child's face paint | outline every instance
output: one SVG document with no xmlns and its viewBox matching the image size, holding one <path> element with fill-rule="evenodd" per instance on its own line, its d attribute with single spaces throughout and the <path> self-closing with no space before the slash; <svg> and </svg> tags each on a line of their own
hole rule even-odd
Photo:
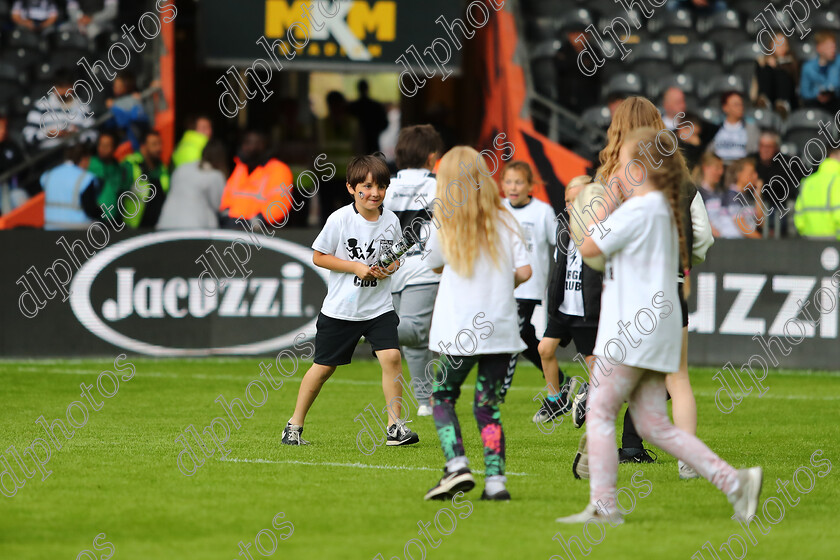
<svg viewBox="0 0 840 560">
<path fill-rule="evenodd" d="M 383 203 L 387 187 L 381 186 L 373 182 L 372 175 L 368 173 L 365 181 L 354 186 L 347 184 L 348 191 L 352 194 L 356 200 L 356 204 L 365 209 L 372 210 L 378 209 Z"/>
</svg>

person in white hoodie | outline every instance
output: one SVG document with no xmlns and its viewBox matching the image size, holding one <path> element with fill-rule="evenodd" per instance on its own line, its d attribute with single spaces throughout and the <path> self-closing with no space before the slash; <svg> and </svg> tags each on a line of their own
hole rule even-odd
<svg viewBox="0 0 840 560">
<path fill-rule="evenodd" d="M 228 157 L 223 142 L 212 139 L 204 148 L 201 160 L 184 164 L 178 167 L 171 176 L 170 188 L 163 206 L 156 228 L 160 230 L 183 229 L 215 229 L 219 227 L 218 211 L 227 176 Z"/>
</svg>

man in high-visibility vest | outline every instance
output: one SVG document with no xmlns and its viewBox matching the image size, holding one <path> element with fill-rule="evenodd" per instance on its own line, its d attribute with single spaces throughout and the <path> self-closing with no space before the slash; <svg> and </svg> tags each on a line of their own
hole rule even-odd
<svg viewBox="0 0 840 560">
<path fill-rule="evenodd" d="M 292 194 L 293 176 L 289 166 L 275 158 L 268 157 L 266 137 L 261 133 L 256 131 L 249 131 L 244 136 L 239 154 L 235 159 L 235 167 L 226 184 L 220 206 L 224 227 L 237 227 L 236 220 L 240 218 L 248 220 L 261 216 L 265 222 L 275 227 L 280 227 L 285 224 L 293 203 Z"/>
<path fill-rule="evenodd" d="M 40 178 L 40 182 L 45 194 L 44 219 L 44 230 L 66 230 L 85 229 L 99 217 L 100 211 L 97 205 L 97 198 L 101 186 L 98 178 L 87 170 L 90 160 L 90 151 L 82 145 L 76 145 L 65 149 L 65 163 L 44 172 Z"/>
<path fill-rule="evenodd" d="M 201 160 L 203 149 L 207 144 L 213 133 L 213 125 L 211 119 L 207 116 L 201 115 L 194 117 L 190 117 L 187 122 L 188 129 L 184 134 L 172 155 L 172 165 L 173 169 L 183 164 Z"/>
<path fill-rule="evenodd" d="M 816 239 L 840 239 L 840 149 L 835 149 L 820 165 L 816 171 L 802 181 L 800 192 L 795 204 L 794 224 L 801 236 Z"/>
<path fill-rule="evenodd" d="M 125 179 L 124 188 L 129 189 L 136 195 L 133 199 L 140 205 L 137 209 L 132 203 L 128 203 L 127 211 L 123 212 L 123 220 L 130 228 L 147 227 L 154 227 L 160 215 L 170 184 L 169 168 L 161 161 L 162 151 L 162 143 L 160 135 L 157 131 L 151 130 L 143 135 L 139 151 L 131 154 L 124 159 L 122 163 Z M 145 174 L 145 181 L 139 178 Z M 154 194 L 150 193 L 154 187 Z M 184 209 L 185 213 L 190 210 Z"/>
</svg>

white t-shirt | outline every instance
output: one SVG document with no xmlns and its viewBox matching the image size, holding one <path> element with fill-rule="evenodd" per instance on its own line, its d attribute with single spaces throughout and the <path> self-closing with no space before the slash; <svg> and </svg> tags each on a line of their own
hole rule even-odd
<svg viewBox="0 0 840 560">
<path fill-rule="evenodd" d="M 675 371 L 679 368 L 682 337 L 681 313 L 674 273 L 678 265 L 678 235 L 669 204 L 661 192 L 655 191 L 642 196 L 634 196 L 626 201 L 603 222 L 603 227 L 610 231 L 602 238 L 596 234 L 591 238 L 608 258 L 605 271 L 599 325 L 594 354 L 608 359 L 614 364 L 619 363 L 666 373 Z"/>
<path fill-rule="evenodd" d="M 713 140 L 714 146 L 714 153 L 727 162 L 746 157 L 747 153 L 748 134 L 742 120 L 733 124 L 725 121 L 721 127 L 717 132 Z"/>
<path fill-rule="evenodd" d="M 582 290 L 582 259 L 579 254 L 574 241 L 570 239 L 566 257 L 566 272 L 563 301 L 559 307 L 559 311 L 567 315 L 584 317 L 584 308 Z"/>
<path fill-rule="evenodd" d="M 440 282 L 440 276 L 431 271 L 423 262 L 422 257 L 425 241 L 434 225 L 430 223 L 431 208 L 426 207 L 436 196 L 436 179 L 434 174 L 425 169 L 405 169 L 400 171 L 392 178 L 384 199 L 384 207 L 396 213 L 401 225 L 401 231 L 415 227 L 413 239 L 419 239 L 421 243 L 417 243 L 406 255 L 400 268 L 391 278 L 391 293 L 401 292 L 406 286 L 436 283 Z"/>
<path fill-rule="evenodd" d="M 514 293 L 514 269 L 530 264 L 527 251 L 521 238 L 515 232 L 519 229 L 516 221 L 505 212 L 499 212 L 500 220 L 506 220 L 508 226 L 498 223 L 499 240 L 502 248 L 499 265 L 495 265 L 485 250 L 475 259 L 472 277 L 459 276 L 451 267 L 446 266 L 443 271 L 433 313 L 429 341 L 429 350 L 457 356 L 503 353 L 517 353 L 525 350 L 526 344 L 520 339 L 517 309 Z M 433 229 L 427 245 L 427 253 L 423 262 L 430 268 L 438 268 L 446 264 L 437 230 Z"/>
<path fill-rule="evenodd" d="M 376 222 L 371 222 L 362 217 L 352 203 L 330 214 L 323 229 L 312 244 L 313 249 L 325 254 L 331 254 L 341 259 L 373 265 L 376 261 L 400 236 L 399 221 L 394 213 L 385 209 Z M 372 319 L 394 309 L 390 287 L 390 278 L 361 281 L 355 274 L 330 271 L 327 295 L 320 310 L 324 315 L 338 319 L 357 321 Z"/>
<path fill-rule="evenodd" d="M 532 277 L 526 282 L 517 287 L 514 293 L 516 298 L 543 301 L 546 290 L 549 268 L 551 249 L 556 243 L 555 232 L 555 218 L 552 207 L 533 197 L 530 202 L 519 208 L 513 207 L 507 199 L 504 200 L 505 206 L 509 209 L 521 226 L 532 268 Z"/>
</svg>

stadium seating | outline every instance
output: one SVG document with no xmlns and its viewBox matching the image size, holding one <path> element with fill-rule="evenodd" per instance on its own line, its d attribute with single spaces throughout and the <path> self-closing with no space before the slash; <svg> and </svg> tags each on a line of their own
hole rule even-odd
<svg viewBox="0 0 840 560">
<path fill-rule="evenodd" d="M 611 77 L 604 87 L 604 95 L 607 96 L 615 94 L 628 96 L 637 95 L 643 95 L 644 91 L 644 85 L 640 75 L 632 72 L 624 72 Z"/>
<path fill-rule="evenodd" d="M 830 113 L 817 109 L 799 109 L 791 114 L 785 123 L 783 137 L 783 141 L 793 143 L 802 148 L 807 141 L 818 136 L 819 120 L 832 122 L 833 117 Z"/>
<path fill-rule="evenodd" d="M 579 31 L 583 30 L 590 25 L 594 24 L 595 20 L 592 13 L 588 10 L 583 8 L 572 10 L 568 13 L 557 19 L 557 28 L 560 38 L 565 38 L 565 34 L 572 31 Z"/>
<path fill-rule="evenodd" d="M 675 68 L 685 73 L 693 75 L 698 83 L 710 75 L 721 72 L 721 63 L 718 56 L 716 47 L 713 43 L 706 41 L 676 47 L 673 49 Z"/>
<path fill-rule="evenodd" d="M 699 34 L 696 29 L 694 19 L 689 11 L 681 9 L 674 11 L 665 11 L 656 14 L 656 17 L 651 19 L 648 24 L 648 30 L 660 38 L 671 44 L 679 44 L 684 45 L 694 43 L 698 38 Z"/>
<path fill-rule="evenodd" d="M 776 113 L 767 109 L 755 108 L 746 111 L 746 118 L 748 121 L 752 121 L 761 129 L 771 130 L 780 134 L 782 130 L 782 118 Z"/>
<path fill-rule="evenodd" d="M 740 14 L 734 10 L 727 10 L 702 19 L 699 24 L 699 28 L 703 34 L 705 40 L 720 44 L 737 44 L 749 39 L 749 36 L 743 26 Z"/>
<path fill-rule="evenodd" d="M 699 83 L 698 93 L 702 101 L 710 105 L 718 102 L 722 94 L 732 91 L 736 91 L 742 94 L 746 94 L 746 87 L 744 82 L 738 75 L 716 75 L 707 78 Z"/>
<path fill-rule="evenodd" d="M 611 121 L 611 115 L 607 105 L 599 105 L 588 108 L 582 115 L 582 119 L 587 122 L 605 130 L 608 128 Z"/>
<path fill-rule="evenodd" d="M 763 54 L 755 41 L 747 41 L 741 43 L 734 47 L 725 51 L 723 62 L 731 74 L 739 76 L 745 84 L 751 83 L 753 75 L 755 71 L 757 57 Z"/>
</svg>

